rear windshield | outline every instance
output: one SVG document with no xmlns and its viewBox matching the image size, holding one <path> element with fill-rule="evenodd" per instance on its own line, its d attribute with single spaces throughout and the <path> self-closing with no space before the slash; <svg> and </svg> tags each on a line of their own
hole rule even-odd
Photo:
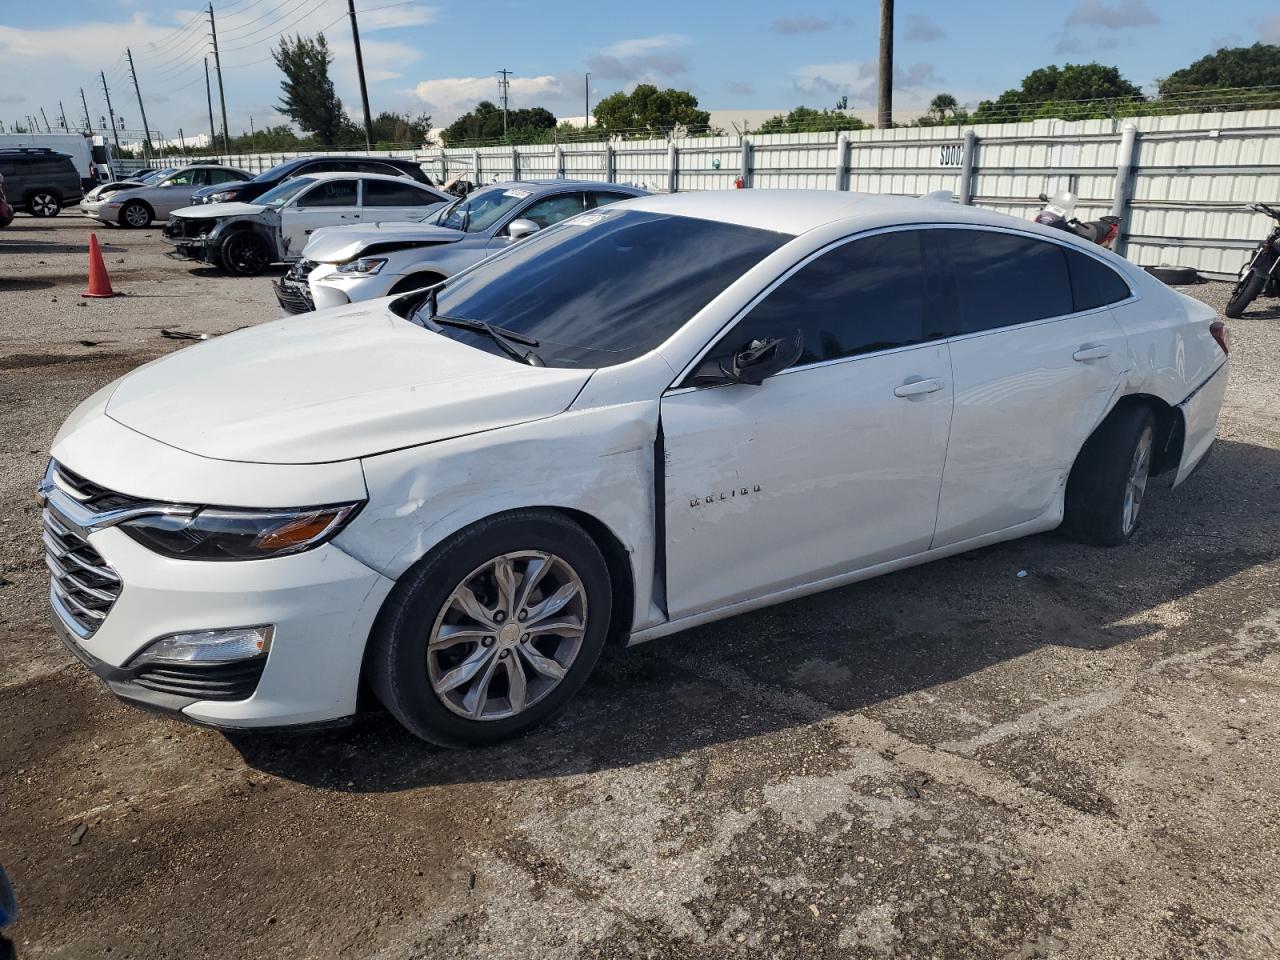
<svg viewBox="0 0 1280 960">
<path fill-rule="evenodd" d="M 461 275 L 438 290 L 436 309 L 441 315 L 482 321 L 538 340 L 537 353 L 548 366 L 591 368 L 613 365 L 638 357 L 662 343 L 738 277 L 790 239 L 792 235 L 719 222 L 631 210 L 607 210 L 578 215 Z M 442 327 L 442 334 L 488 351 L 502 353 L 487 335 L 455 327 Z M 430 300 L 417 309 L 430 315 Z"/>
</svg>

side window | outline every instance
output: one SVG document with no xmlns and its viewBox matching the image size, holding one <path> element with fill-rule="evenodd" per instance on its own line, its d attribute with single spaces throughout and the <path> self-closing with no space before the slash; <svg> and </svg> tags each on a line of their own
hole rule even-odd
<svg viewBox="0 0 1280 960">
<path fill-rule="evenodd" d="M 1117 272 L 1098 260 L 1081 252 L 1067 249 L 1066 253 L 1075 310 L 1082 311 L 1104 306 L 1124 300 L 1132 295 L 1128 285 Z"/>
<path fill-rule="evenodd" d="M 192 182 L 192 186 L 208 186 L 211 182 L 215 182 L 211 179 L 214 171 L 206 169 L 195 170 Z"/>
<path fill-rule="evenodd" d="M 174 174 L 165 181 L 166 185 L 175 186 L 186 186 L 193 185 L 197 174 L 197 170 L 186 170 Z"/>
<path fill-rule="evenodd" d="M 365 206 L 425 206 L 437 202 L 433 196 L 412 186 L 411 181 L 403 180 L 398 181 L 366 180 L 364 184 L 364 198 L 363 202 Z"/>
<path fill-rule="evenodd" d="M 304 194 L 295 205 L 299 208 L 337 207 L 354 207 L 357 203 L 357 182 L 353 180 L 329 180 L 320 183 Z"/>
<path fill-rule="evenodd" d="M 821 255 L 790 276 L 749 312 L 724 339 L 722 352 L 733 352 L 755 339 L 792 335 L 798 328 L 804 340 L 799 364 L 808 364 L 924 342 L 931 337 L 926 320 L 926 280 L 920 231 L 908 230 L 880 234 L 843 244 Z"/>
<path fill-rule="evenodd" d="M 584 194 L 577 192 L 547 197 L 536 202 L 520 213 L 517 217 L 531 220 L 544 229 L 567 218 L 583 211 L 585 207 Z"/>
<path fill-rule="evenodd" d="M 243 178 L 232 171 L 226 170 L 211 169 L 209 172 L 209 182 L 211 185 L 243 180 Z"/>
<path fill-rule="evenodd" d="M 618 193 L 602 191 L 590 191 L 587 195 L 592 207 L 600 207 L 624 200 L 635 199 L 635 197 L 629 194 Z"/>
<path fill-rule="evenodd" d="M 933 231 L 945 262 L 949 265 L 959 306 L 959 333 L 972 333 L 1070 314 L 1075 308 L 1064 247 L 1049 242 L 1017 235 L 983 230 L 942 229 Z"/>
</svg>

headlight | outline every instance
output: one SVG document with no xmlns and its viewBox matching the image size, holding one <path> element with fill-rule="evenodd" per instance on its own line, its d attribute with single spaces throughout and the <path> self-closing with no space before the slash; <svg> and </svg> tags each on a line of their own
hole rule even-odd
<svg viewBox="0 0 1280 960">
<path fill-rule="evenodd" d="M 356 514 L 361 503 L 285 510 L 237 510 L 205 508 L 190 516 L 158 515 L 142 516 L 122 523 L 118 526 L 134 540 L 167 557 L 203 561 L 250 560 L 293 554 L 319 546 L 334 536 Z"/>
<path fill-rule="evenodd" d="M 223 191 L 212 194 L 206 198 L 206 202 L 224 202 L 234 200 L 238 195 L 238 191 Z"/>
<path fill-rule="evenodd" d="M 362 258 L 336 266 L 337 273 L 348 276 L 371 276 L 377 274 L 388 261 L 384 258 Z"/>
</svg>

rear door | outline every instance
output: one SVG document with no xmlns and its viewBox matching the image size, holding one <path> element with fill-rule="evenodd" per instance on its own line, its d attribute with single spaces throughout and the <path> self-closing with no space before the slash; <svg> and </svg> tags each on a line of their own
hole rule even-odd
<svg viewBox="0 0 1280 960">
<path fill-rule="evenodd" d="M 755 339 L 803 335 L 804 349 L 796 364 L 758 385 L 677 386 L 663 397 L 660 410 L 666 455 L 665 512 L 668 611 L 673 620 L 926 551 L 933 536 L 952 405 L 951 370 L 947 344 L 934 339 L 931 286 L 924 265 L 921 230 L 895 230 L 837 244 L 810 260 L 777 284 L 712 347 L 709 358 L 729 357 Z"/>
<path fill-rule="evenodd" d="M 929 232 L 935 260 L 949 272 L 959 329 L 950 344 L 956 399 L 933 546 L 940 547 L 1037 520 L 1058 507 L 1068 474 L 1084 442 L 1108 408 L 1124 371 L 1127 340 L 1108 308 L 1089 295 L 1085 281 L 1091 256 L 1067 246 L 1024 234 L 972 228 L 940 228 Z"/>
<path fill-rule="evenodd" d="M 323 179 L 286 205 L 281 212 L 282 247 L 285 259 L 296 259 L 301 253 L 311 233 L 320 227 L 361 222 L 361 212 L 358 179 Z"/>
<path fill-rule="evenodd" d="M 393 180 L 368 179 L 363 181 L 362 221 L 366 222 L 418 220 L 424 217 L 442 202 L 434 195 L 422 189 L 413 181 L 407 178 Z"/>
</svg>

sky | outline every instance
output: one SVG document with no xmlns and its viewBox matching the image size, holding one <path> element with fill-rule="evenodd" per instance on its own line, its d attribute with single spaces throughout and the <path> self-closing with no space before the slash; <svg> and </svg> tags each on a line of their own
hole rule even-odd
<svg viewBox="0 0 1280 960">
<path fill-rule="evenodd" d="M 590 0 L 356 0 L 372 111 L 427 113 L 442 127 L 482 99 L 497 100 L 497 69 L 510 69 L 511 107 L 543 106 L 559 116 L 582 116 L 585 73 L 590 72 L 591 100 L 644 81 L 691 90 L 707 109 L 780 109 L 831 106 L 843 95 L 855 109 L 875 106 L 879 0 L 783 0 L 646 0 L 642 3 Z M 1207 0 L 959 0 L 949 3 L 897 0 L 895 37 L 895 105 L 924 106 L 937 92 L 949 92 L 967 106 L 1016 86 L 1030 70 L 1052 63 L 1109 63 L 1152 93 L 1157 79 L 1224 45 L 1280 42 L 1280 12 L 1265 0 L 1236 0 L 1228 17 L 1215 17 Z M 0 0 L 0 119 L 6 127 L 42 109 L 56 129 L 60 102 L 72 127 L 80 125 L 82 87 L 95 128 L 106 111 L 99 71 L 104 73 L 116 113 L 132 128 L 141 128 L 125 50 L 131 48 L 150 128 L 169 138 L 209 131 L 202 59 L 210 52 L 206 17 L 190 0 Z M 269 55 L 280 34 L 324 32 L 334 52 L 334 84 L 348 111 L 357 116 L 360 102 L 346 0 L 213 0 L 231 134 L 284 121 L 275 111 L 281 77 Z"/>
</svg>

